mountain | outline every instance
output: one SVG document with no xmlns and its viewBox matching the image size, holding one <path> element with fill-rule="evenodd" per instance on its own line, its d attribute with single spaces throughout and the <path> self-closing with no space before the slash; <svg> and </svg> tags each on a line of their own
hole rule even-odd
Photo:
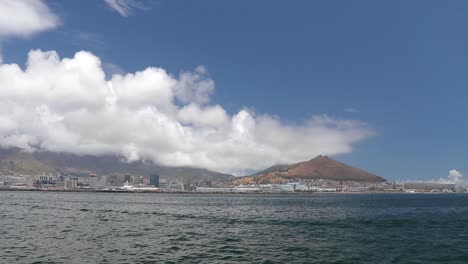
<svg viewBox="0 0 468 264">
<path fill-rule="evenodd" d="M 59 153 L 40 151 L 31 153 L 22 151 L 13 147 L 12 149 L 0 149 L 0 173 L 9 174 L 16 174 L 35 175 L 44 173 L 49 174 L 49 173 L 76 176 L 80 177 L 89 175 L 89 173 L 95 173 L 99 175 L 122 175 L 127 174 L 148 176 L 156 172 L 162 178 L 166 179 L 181 180 L 185 182 L 197 180 L 220 182 L 231 181 L 234 177 L 233 175 L 220 173 L 201 168 L 189 167 L 178 167 L 160 166 L 150 162 L 145 162 L 141 161 L 128 163 L 119 157 L 107 155 L 108 156 L 96 156 L 86 155 L 80 156 L 67 153 Z"/>
<path fill-rule="evenodd" d="M 289 165 L 285 164 L 277 164 L 279 165 L 275 165 L 254 174 L 251 176 L 258 176 L 263 175 L 268 173 L 282 171 L 288 168 Z"/>
<path fill-rule="evenodd" d="M 288 180 L 307 179 L 321 179 L 341 181 L 379 182 L 387 181 L 384 178 L 357 168 L 352 167 L 346 164 L 337 161 L 325 156 L 319 156 L 313 159 L 295 164 L 289 165 L 276 165 L 253 175 L 239 179 L 233 180 L 234 184 L 245 184 L 253 182 L 260 183 L 282 183 L 290 181 Z"/>
</svg>

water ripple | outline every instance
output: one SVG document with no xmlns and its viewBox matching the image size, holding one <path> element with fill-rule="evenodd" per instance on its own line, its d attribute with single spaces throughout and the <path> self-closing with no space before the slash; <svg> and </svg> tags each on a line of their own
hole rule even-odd
<svg viewBox="0 0 468 264">
<path fill-rule="evenodd" d="M 269 263 L 468 263 L 468 195 L 338 195 L 334 194 L 314 195 L 194 195 L 172 194 L 75 193 L 23 192 L 0 192 L 0 263 Z"/>
</svg>

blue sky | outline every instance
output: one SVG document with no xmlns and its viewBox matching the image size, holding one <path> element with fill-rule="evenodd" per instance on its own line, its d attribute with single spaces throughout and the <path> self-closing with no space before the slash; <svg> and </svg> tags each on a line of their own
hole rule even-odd
<svg viewBox="0 0 468 264">
<path fill-rule="evenodd" d="M 466 119 L 468 91 L 468 31 L 468 3 L 464 1 L 210 1 L 138 1 L 143 8 L 133 7 L 125 17 L 102 1 L 68 1 L 45 1 L 45 3 L 60 19 L 60 26 L 26 37 L 7 37 L 1 43 L 4 63 L 18 63 L 23 67 L 30 49 L 55 50 L 62 57 L 72 57 L 76 51 L 87 50 L 99 57 L 109 72 L 134 72 L 150 66 L 161 67 L 176 75 L 183 71 L 191 71 L 201 64 L 207 69 L 216 86 L 211 102 L 221 105 L 231 116 L 245 107 L 279 118 L 286 124 L 302 124 L 312 116 L 325 114 L 334 118 L 360 120 L 370 125 L 376 134 L 353 145 L 352 152 L 334 155 L 337 159 L 383 176 L 390 180 L 407 179 L 436 179 L 447 176 L 449 170 L 468 171 L 467 160 L 468 152 L 465 140 L 468 130 Z"/>
</svg>

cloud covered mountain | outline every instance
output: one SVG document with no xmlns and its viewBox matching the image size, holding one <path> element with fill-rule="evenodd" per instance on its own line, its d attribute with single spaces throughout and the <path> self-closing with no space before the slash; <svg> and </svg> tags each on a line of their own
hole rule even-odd
<svg viewBox="0 0 468 264">
<path fill-rule="evenodd" d="M 25 152 L 15 148 L 8 149 L 0 149 L 0 174 L 15 174 L 36 175 L 44 173 L 48 174 L 51 173 L 55 175 L 58 173 L 65 176 L 79 176 L 86 177 L 91 173 L 95 173 L 100 176 L 105 175 L 119 175 L 130 174 L 136 176 L 148 176 L 155 173 L 159 174 L 163 178 L 173 180 L 181 180 L 185 182 L 191 182 L 195 180 L 201 180 L 217 182 L 222 182 L 232 180 L 234 176 L 227 174 L 219 173 L 201 168 L 189 167 L 176 167 L 158 166 L 150 161 L 143 161 L 127 162 L 118 157 L 110 155 L 98 156 L 85 155 L 79 156 L 73 154 L 61 153 L 56 153 L 44 151 L 38 151 L 31 153 Z"/>
<path fill-rule="evenodd" d="M 353 120 L 338 120 L 325 115 L 314 116 L 303 124 L 286 124 L 276 117 L 254 113 L 245 109 L 230 115 L 221 105 L 210 103 L 215 84 L 204 67 L 198 67 L 192 72 L 182 72 L 177 77 L 160 68 L 151 67 L 134 73 L 115 74 L 107 80 L 100 59 L 90 52 L 80 51 L 71 58 L 62 58 L 54 51 L 33 50 L 29 54 L 25 68 L 17 64 L 0 64 L 0 147 L 18 147 L 32 152 L 37 150 L 84 155 L 107 155 L 124 156 L 128 161 L 147 160 L 166 166 L 195 166 L 220 171 L 240 174 L 245 170 L 259 169 L 277 163 L 297 162 L 313 155 L 346 153 L 352 151 L 352 145 L 373 135 L 372 129 L 365 123 Z"/>
</svg>

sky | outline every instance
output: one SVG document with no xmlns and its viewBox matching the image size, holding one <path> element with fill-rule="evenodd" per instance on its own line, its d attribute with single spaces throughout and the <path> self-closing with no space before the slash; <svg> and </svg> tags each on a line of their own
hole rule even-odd
<svg viewBox="0 0 468 264">
<path fill-rule="evenodd" d="M 0 145 L 4 147 L 16 146 L 31 151 L 43 150 L 72 152 L 79 154 L 117 154 L 129 161 L 143 159 L 167 165 L 198 166 L 239 175 L 280 163 L 298 162 L 324 154 L 392 180 L 423 180 L 459 177 L 468 169 L 467 135 L 468 63 L 468 1 L 300 1 L 222 1 L 142 0 L 26 1 L 0 0 Z"/>
</svg>

